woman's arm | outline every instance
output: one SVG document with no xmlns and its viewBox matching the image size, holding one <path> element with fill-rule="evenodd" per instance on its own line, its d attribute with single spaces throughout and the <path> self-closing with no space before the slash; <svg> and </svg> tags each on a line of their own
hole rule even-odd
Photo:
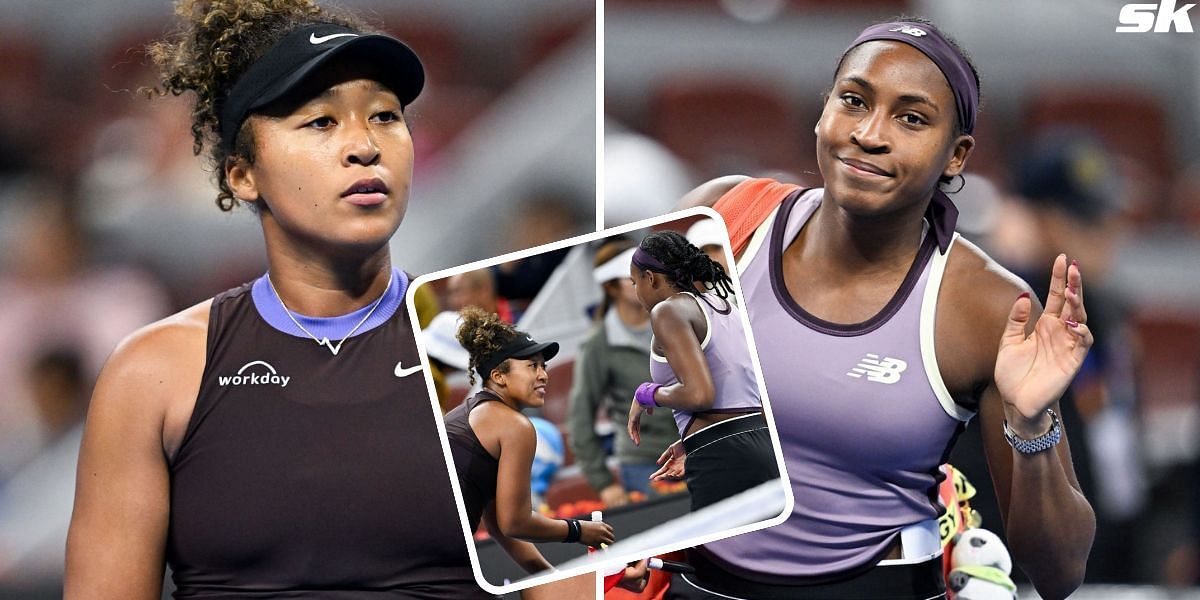
<svg viewBox="0 0 1200 600">
<path fill-rule="evenodd" d="M 643 413 L 653 414 L 653 406 L 645 405 L 638 398 L 644 393 L 653 393 L 654 405 L 691 412 L 700 412 L 711 408 L 715 400 L 715 388 L 700 342 L 706 332 L 706 325 L 702 309 L 690 298 L 676 297 L 659 303 L 651 312 L 651 322 L 655 340 L 661 345 L 678 383 L 655 387 L 649 383 L 642 384 L 631 403 L 627 424 L 627 433 L 636 445 L 640 445 L 640 421 Z"/>
<path fill-rule="evenodd" d="M 204 361 L 205 327 L 197 328 L 173 318 L 135 333 L 118 347 L 101 372 L 90 403 L 78 464 L 74 509 L 67 540 L 64 598 L 70 599 L 155 599 L 161 598 L 169 511 L 169 475 L 164 450 L 164 423 L 172 421 L 168 409 L 170 400 L 189 387 L 198 388 Z M 197 347 L 200 360 L 193 361 Z"/>
<path fill-rule="evenodd" d="M 1045 310 L 1040 315 L 1033 297 L 1020 297 L 1011 306 L 995 365 L 994 380 L 981 397 L 981 423 L 987 457 L 996 487 L 1010 549 L 1044 598 L 1064 598 L 1081 585 L 1096 526 L 1094 511 L 1080 490 L 1065 433 L 1057 447 L 1033 454 L 1024 454 L 1012 448 L 1002 433 L 1005 420 L 1019 438 L 1034 439 L 1050 430 L 1052 420 L 1045 409 L 1059 410 L 1058 401 L 1079 369 L 1093 341 L 1082 302 L 1082 279 L 1078 268 L 1061 255 L 1055 261 Z"/>
<path fill-rule="evenodd" d="M 1006 419 L 1019 436 L 1030 440 L 1048 431 L 1050 422 L 1046 407 L 1058 411 L 1057 401 L 1070 383 L 1091 341 L 1084 324 L 1073 327 L 1066 323 L 1076 309 L 1065 311 L 1067 266 L 1065 258 L 1056 259 L 1046 311 L 1042 313 L 1035 299 L 1018 297 L 1030 290 L 1026 284 L 1001 268 L 974 246 L 960 239 L 949 259 L 938 306 L 954 308 L 938 312 L 936 332 L 939 369 L 947 386 L 954 395 L 978 398 L 979 420 L 986 455 L 1013 560 L 1026 572 L 1040 593 L 1047 598 L 1064 598 L 1081 583 L 1095 530 L 1095 515 L 1080 490 L 1072 465 L 1070 448 L 1065 435 L 1057 447 L 1035 454 L 1020 454 L 1006 440 L 1002 431 Z M 1073 284 L 1080 293 L 1078 309 L 1082 311 L 1081 284 L 1077 268 L 1071 268 Z"/>
<path fill-rule="evenodd" d="M 536 431 L 527 417 L 511 410 L 489 410 L 486 418 L 497 420 L 488 430 L 498 433 L 500 445 L 500 451 L 495 504 L 496 521 L 504 536 L 535 542 L 563 542 L 568 535 L 568 525 L 564 520 L 550 519 L 532 510 L 531 501 L 531 470 L 536 444 Z M 587 545 L 596 546 L 613 542 L 612 527 L 602 522 L 581 521 L 582 535 L 579 541 Z"/>
<path fill-rule="evenodd" d="M 553 568 L 540 552 L 535 545 L 529 542 L 514 539 L 504 534 L 498 525 L 495 510 L 495 503 L 493 502 L 486 507 L 483 516 L 483 523 L 491 536 L 509 555 L 519 565 L 529 574 L 533 574 Z"/>
<path fill-rule="evenodd" d="M 655 339 L 660 344 L 671 368 L 678 379 L 678 383 L 659 388 L 654 395 L 655 402 L 660 406 L 692 412 L 700 412 L 711 408 L 715 400 L 715 387 L 701 345 L 705 323 L 702 310 L 691 297 L 677 296 L 658 304 L 652 313 L 651 323 Z"/>
<path fill-rule="evenodd" d="M 1064 432 L 1062 441 L 1054 449 L 1031 455 L 1020 454 L 1009 445 L 1003 434 L 1004 409 L 999 393 L 990 386 L 981 399 L 980 424 L 986 456 L 1004 523 L 1007 542 L 1015 562 L 1025 571 L 1042 597 L 1049 599 L 1066 597 L 1083 582 L 1086 564 L 1096 529 L 1094 512 L 1081 491 L 1072 465 L 1070 448 Z M 1056 401 L 1053 408 L 1058 413 Z"/>
</svg>

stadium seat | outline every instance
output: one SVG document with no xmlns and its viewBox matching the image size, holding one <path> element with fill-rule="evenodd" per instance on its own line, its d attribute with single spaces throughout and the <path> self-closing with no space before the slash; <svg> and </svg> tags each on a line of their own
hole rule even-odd
<svg viewBox="0 0 1200 600">
<path fill-rule="evenodd" d="M 1037 91 L 1029 97 L 1024 113 L 1024 129 L 1030 137 L 1040 131 L 1061 126 L 1079 126 L 1095 133 L 1112 152 L 1137 159 L 1158 176 L 1164 178 L 1178 167 L 1169 151 L 1166 118 L 1163 108 L 1156 99 L 1139 90 L 1106 86 L 1101 88 L 1083 89 L 1079 86 L 1061 88 L 1057 86 Z"/>
<path fill-rule="evenodd" d="M 781 170 L 796 173 L 816 169 L 810 152 L 813 142 L 812 126 L 820 107 L 810 107 L 811 119 L 803 117 L 796 107 L 797 99 L 784 97 L 776 87 L 768 82 L 718 80 L 700 78 L 671 80 L 656 91 L 651 100 L 650 132 L 672 151 L 695 167 L 698 175 L 702 178 L 727 174 Z"/>
</svg>

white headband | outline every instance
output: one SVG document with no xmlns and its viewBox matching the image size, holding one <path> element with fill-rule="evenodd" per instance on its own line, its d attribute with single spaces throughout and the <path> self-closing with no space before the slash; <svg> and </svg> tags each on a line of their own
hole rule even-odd
<svg viewBox="0 0 1200 600">
<path fill-rule="evenodd" d="M 593 279 L 596 284 L 603 284 L 611 280 L 630 277 L 630 266 L 636 246 L 620 253 L 604 263 L 594 268 L 593 273 Z"/>
</svg>

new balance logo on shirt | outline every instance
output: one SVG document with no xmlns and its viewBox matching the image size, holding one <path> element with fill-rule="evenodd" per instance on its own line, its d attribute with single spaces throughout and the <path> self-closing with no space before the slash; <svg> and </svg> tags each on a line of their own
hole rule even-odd
<svg viewBox="0 0 1200 600">
<path fill-rule="evenodd" d="M 893 384 L 898 382 L 907 367 L 907 363 L 900 359 L 889 357 L 880 358 L 878 354 L 868 354 L 860 360 L 857 366 L 849 371 L 847 375 L 854 378 L 861 378 L 865 375 L 868 381 L 886 384 Z"/>
</svg>

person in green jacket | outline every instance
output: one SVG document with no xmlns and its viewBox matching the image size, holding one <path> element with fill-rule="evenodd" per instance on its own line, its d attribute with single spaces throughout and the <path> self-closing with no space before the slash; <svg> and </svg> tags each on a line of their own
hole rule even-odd
<svg viewBox="0 0 1200 600">
<path fill-rule="evenodd" d="M 609 508 L 629 503 L 629 492 L 636 490 L 652 497 L 649 476 L 658 469 L 657 461 L 661 449 L 678 440 L 678 434 L 670 411 L 658 411 L 642 420 L 643 445 L 636 447 L 626 435 L 616 435 L 614 452 L 619 464 L 620 478 L 615 477 L 606 464 L 606 454 L 601 434 L 596 431 L 597 414 L 602 410 L 620 430 L 627 417 L 629 401 L 638 385 L 649 378 L 649 353 L 651 333 L 648 314 L 637 300 L 629 276 L 630 259 L 637 244 L 627 238 L 615 237 L 607 240 L 597 249 L 593 273 L 595 282 L 603 288 L 604 298 L 595 315 L 595 325 L 575 360 L 568 417 L 571 447 L 587 481 Z"/>
</svg>

